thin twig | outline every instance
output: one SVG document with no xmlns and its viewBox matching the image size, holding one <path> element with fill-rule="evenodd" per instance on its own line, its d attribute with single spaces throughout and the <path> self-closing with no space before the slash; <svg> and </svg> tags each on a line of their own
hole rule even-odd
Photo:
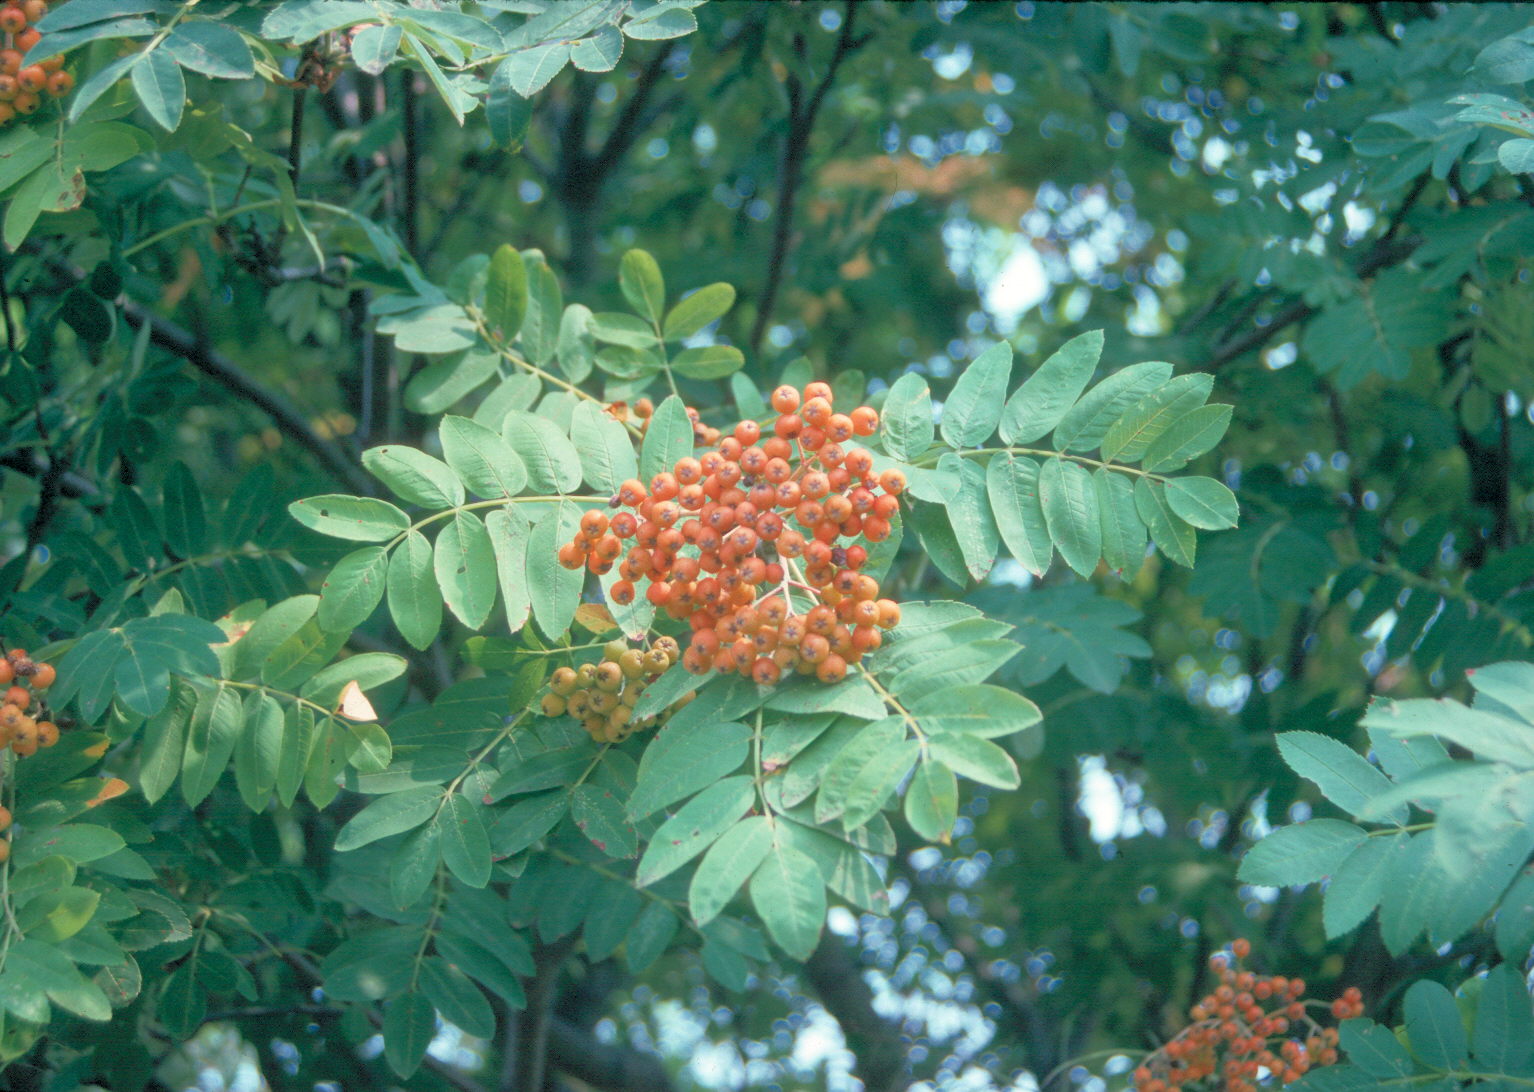
<svg viewBox="0 0 1534 1092">
<path fill-rule="evenodd" d="M 789 99 L 788 124 L 780 167 L 779 194 L 765 283 L 748 342 L 750 355 L 757 355 L 772 315 L 780 289 L 792 238 L 796 206 L 809 144 L 819 110 L 845 58 L 868 41 L 872 35 L 854 38 L 853 33 L 857 10 L 856 0 L 847 0 L 842 26 L 825 72 L 808 101 L 804 101 L 802 85 L 796 73 L 790 73 L 784 86 Z M 802 48 L 802 39 L 796 39 L 796 48 Z"/>
</svg>

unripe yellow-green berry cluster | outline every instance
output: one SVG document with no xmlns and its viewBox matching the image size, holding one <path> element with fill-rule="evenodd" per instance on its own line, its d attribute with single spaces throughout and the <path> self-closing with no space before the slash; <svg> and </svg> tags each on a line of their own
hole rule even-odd
<svg viewBox="0 0 1534 1092">
<path fill-rule="evenodd" d="M 549 691 L 542 700 L 540 712 L 549 717 L 569 715 L 578 719 L 596 742 L 620 743 L 638 729 L 648 727 L 690 702 L 696 694 L 689 691 L 666 709 L 642 718 L 634 718 L 634 710 L 649 684 L 670 669 L 679 659 L 682 651 L 674 638 L 662 636 L 655 638 L 647 649 L 633 646 L 620 639 L 606 643 L 601 660 L 576 667 L 561 667 L 550 676 Z"/>
</svg>

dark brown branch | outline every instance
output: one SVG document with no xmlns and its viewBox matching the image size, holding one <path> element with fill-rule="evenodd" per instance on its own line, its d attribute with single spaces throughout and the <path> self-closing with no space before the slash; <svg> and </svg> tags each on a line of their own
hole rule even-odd
<svg viewBox="0 0 1534 1092">
<path fill-rule="evenodd" d="M 841 28 L 825 72 L 806 103 L 803 97 L 803 87 L 796 73 L 789 73 L 785 85 L 788 101 L 788 126 L 781 159 L 778 202 L 776 210 L 772 246 L 769 256 L 765 284 L 748 340 L 749 354 L 758 354 L 780 290 L 792 238 L 796 206 L 809 144 L 820 108 L 832 85 L 843 61 L 870 39 L 871 35 L 854 38 L 853 33 L 857 10 L 856 0 L 847 0 Z M 796 51 L 804 46 L 801 38 L 796 40 Z"/>
<path fill-rule="evenodd" d="M 298 187 L 301 169 L 304 110 L 307 88 L 300 87 L 294 90 L 290 124 L 290 137 L 288 151 L 289 177 L 294 190 Z"/>
<path fill-rule="evenodd" d="M 897 1027 L 881 1018 L 874 1010 L 872 991 L 864 980 L 841 937 L 826 931 L 816 949 L 804 965 L 804 973 L 825 1008 L 837 1021 L 857 1062 L 855 1070 L 868 1092 L 896 1092 L 909 1086 L 910 1079 L 906 1064 L 907 1050 Z"/>
<path fill-rule="evenodd" d="M 1248 352 L 1259 348 L 1283 330 L 1316 314 L 1317 309 L 1296 298 L 1287 304 L 1264 325 L 1256 327 L 1217 346 L 1210 356 L 1205 368 L 1213 372 Z M 1401 263 L 1414 251 L 1421 239 L 1394 240 L 1387 237 L 1381 239 L 1365 258 L 1359 262 L 1355 272 L 1359 278 L 1366 278 L 1382 270 Z"/>
<path fill-rule="evenodd" d="M 136 330 L 148 325 L 152 343 L 182 358 L 222 386 L 268 415 L 281 430 L 312 455 L 335 478 L 354 492 L 368 494 L 374 491 L 371 481 L 341 448 L 317 434 L 300 411 L 281 396 L 264 388 L 234 363 L 200 342 L 193 334 L 168 320 L 153 315 L 139 303 L 125 299 L 121 304 L 125 320 Z"/>
</svg>

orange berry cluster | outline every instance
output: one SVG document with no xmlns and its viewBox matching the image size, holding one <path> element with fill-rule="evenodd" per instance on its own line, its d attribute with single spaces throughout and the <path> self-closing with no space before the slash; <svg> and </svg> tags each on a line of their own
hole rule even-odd
<svg viewBox="0 0 1534 1092">
<path fill-rule="evenodd" d="M 41 694 L 55 683 L 56 671 L 52 665 L 32 661 L 24 649 L 12 649 L 0 662 L 0 686 L 7 686 L 0 701 L 0 751 L 8 747 L 18 756 L 27 757 L 58 742 L 60 732 L 58 726 L 49 719 Z"/>
<path fill-rule="evenodd" d="M 1323 1006 L 1321 1002 L 1301 1000 L 1306 988 L 1303 979 L 1255 974 L 1239 967 L 1250 951 L 1249 941 L 1237 939 L 1228 953 L 1217 953 L 1210 958 L 1210 969 L 1218 975 L 1220 986 L 1190 1009 L 1191 1024 L 1133 1070 L 1133 1083 L 1138 1092 L 1183 1092 L 1188 1089 L 1221 1089 L 1225 1092 L 1256 1092 L 1260 1084 L 1286 1084 L 1296 1081 L 1312 1068 L 1331 1065 L 1338 1060 L 1336 1027 L 1322 1028 L 1307 1012 L 1307 1006 Z M 1360 992 L 1351 986 L 1329 1007 L 1336 1020 L 1355 1018 L 1364 1012 Z"/>
<path fill-rule="evenodd" d="M 0 125 L 8 124 L 18 115 L 31 115 L 40 107 L 43 94 L 59 99 L 73 90 L 74 80 L 71 74 L 63 70 L 63 55 L 57 55 L 33 64 L 23 64 L 23 56 L 41 40 L 42 35 L 34 26 L 48 11 L 48 0 L 25 0 L 0 6 L 0 31 L 4 36 L 4 48 L 0 50 Z"/>
<path fill-rule="evenodd" d="M 663 712 L 635 720 L 633 711 L 648 685 L 674 665 L 680 654 L 680 647 L 673 638 L 661 636 L 646 650 L 630 646 L 622 640 L 609 641 L 599 662 L 582 664 L 577 668 L 561 667 L 551 675 L 548 694 L 542 699 L 541 712 L 547 717 L 570 715 L 580 720 L 595 742 L 620 743 L 637 729 L 646 727 L 690 702 L 695 696 L 695 692 L 686 693 Z"/>
<path fill-rule="evenodd" d="M 785 385 L 772 392 L 771 404 L 778 414 L 767 435 L 755 420 L 742 421 L 725 437 L 693 416 L 695 443 L 711 448 L 698 456 L 686 456 L 648 482 L 625 480 L 610 503 L 613 514 L 594 509 L 583 514 L 579 534 L 558 552 L 561 565 L 604 575 L 617 565 L 620 577 L 607 593 L 618 606 L 634 602 L 642 579 L 647 600 L 675 620 L 687 619 L 693 633 L 681 662 L 693 673 L 737 671 L 763 685 L 773 685 L 790 669 L 835 684 L 900 621 L 899 605 L 881 597 L 878 581 L 860 571 L 869 553 L 856 537 L 875 544 L 888 538 L 907 480 L 896 468 L 876 475 L 872 453 L 847 442 L 876 432 L 879 414 L 865 405 L 843 414 L 834 409 L 830 385 L 814 381 L 801 390 Z"/>
</svg>

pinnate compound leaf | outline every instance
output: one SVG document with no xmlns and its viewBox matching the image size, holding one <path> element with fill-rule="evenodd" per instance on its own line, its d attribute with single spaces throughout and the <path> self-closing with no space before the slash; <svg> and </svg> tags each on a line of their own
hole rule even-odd
<svg viewBox="0 0 1534 1092">
<path fill-rule="evenodd" d="M 1104 341 L 1103 331 L 1090 331 L 1070 340 L 1047 359 L 1007 401 L 1000 422 L 1000 435 L 1005 444 L 1026 444 L 1043 436 L 1056 427 L 1084 390 L 1098 364 Z"/>
<path fill-rule="evenodd" d="M 1010 344 L 1001 342 L 982 352 L 964 369 L 944 403 L 940 427 L 943 439 L 951 446 L 958 448 L 977 446 L 989 438 L 996 429 L 1001 416 L 1010 379 L 1013 353 Z"/>
<path fill-rule="evenodd" d="M 1238 878 L 1245 882 L 1267 886 L 1289 886 L 1315 882 L 1335 873 L 1348 856 L 1368 835 L 1363 829 L 1341 820 L 1315 819 L 1280 828 L 1267 835 L 1247 852 L 1238 869 Z"/>
</svg>

